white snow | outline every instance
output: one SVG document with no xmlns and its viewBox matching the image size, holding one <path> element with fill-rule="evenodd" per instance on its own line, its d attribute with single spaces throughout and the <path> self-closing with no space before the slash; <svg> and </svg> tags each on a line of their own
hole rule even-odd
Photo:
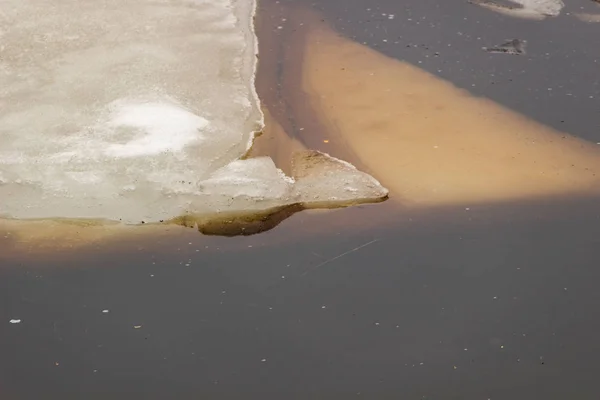
<svg viewBox="0 0 600 400">
<path fill-rule="evenodd" d="M 195 142 L 200 142 L 203 137 L 201 133 L 210 124 L 207 120 L 175 105 L 164 103 L 148 103 L 134 104 L 124 104 L 117 107 L 106 126 L 116 129 L 121 128 L 131 128 L 136 134 L 133 139 L 125 143 L 116 143 L 108 145 L 104 152 L 107 156 L 124 157 L 134 157 L 154 155 L 164 152 L 181 152 L 188 145 Z"/>
</svg>

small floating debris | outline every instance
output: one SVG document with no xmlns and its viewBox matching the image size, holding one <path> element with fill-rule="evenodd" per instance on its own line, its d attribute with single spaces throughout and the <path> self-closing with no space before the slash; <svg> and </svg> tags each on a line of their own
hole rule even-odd
<svg viewBox="0 0 600 400">
<path fill-rule="evenodd" d="M 109 310 L 108 309 L 104 309 L 103 311 L 102 309 L 102 313 L 109 313 Z"/>
<path fill-rule="evenodd" d="M 484 50 L 491 53 L 502 53 L 516 55 L 522 55 L 526 54 L 526 44 L 527 44 L 526 40 L 514 39 L 510 39 L 499 45 L 491 47 L 483 47 L 483 51 Z"/>
<path fill-rule="evenodd" d="M 21 323 L 21 319 L 11 319 L 9 322 L 12 324 L 17 324 Z"/>
<path fill-rule="evenodd" d="M 140 329 L 143 327 L 140 325 L 136 325 L 132 327 L 135 329 Z"/>
</svg>

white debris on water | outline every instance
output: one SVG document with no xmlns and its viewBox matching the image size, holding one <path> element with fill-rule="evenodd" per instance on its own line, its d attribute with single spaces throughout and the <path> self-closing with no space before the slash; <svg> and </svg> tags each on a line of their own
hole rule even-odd
<svg viewBox="0 0 600 400">
<path fill-rule="evenodd" d="M 21 319 L 11 319 L 9 322 L 12 324 L 17 324 L 21 323 Z"/>
<path fill-rule="evenodd" d="M 257 212 L 318 198 L 320 202 L 381 199 L 388 193 L 376 180 L 330 157 L 327 166 L 296 180 L 284 175 L 269 157 L 244 159 L 256 132 L 263 128 L 263 117 L 254 85 L 257 54 L 257 40 L 253 30 L 254 0 L 105 0 L 100 8 L 95 0 L 64 0 L 57 2 L 42 0 L 3 0 L 0 13 L 0 25 L 3 29 L 0 55 L 0 216 L 20 219 L 49 218 L 109 219 L 126 223 L 159 222 L 187 214 L 211 214 L 228 211 Z"/>
<path fill-rule="evenodd" d="M 556 17 L 560 14 L 565 5 L 562 0 L 512 0 L 510 1 L 516 5 L 508 5 L 499 3 L 492 0 L 469 0 L 469 2 L 499 13 L 514 17 L 527 19 L 542 20 L 548 17 Z"/>
</svg>

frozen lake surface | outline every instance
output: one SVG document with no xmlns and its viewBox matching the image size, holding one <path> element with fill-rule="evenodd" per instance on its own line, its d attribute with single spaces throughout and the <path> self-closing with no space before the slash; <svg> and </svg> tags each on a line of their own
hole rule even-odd
<svg viewBox="0 0 600 400">
<path fill-rule="evenodd" d="M 303 152 L 294 158 L 293 176 L 285 176 L 268 157 L 243 159 L 264 123 L 254 85 L 258 43 L 253 30 L 254 0 L 155 0 L 115 1 L 67 0 L 54 3 L 42 0 L 1 0 L 0 13 L 0 215 L 11 218 L 74 218 L 119 220 L 127 223 L 156 222 L 190 214 L 208 216 L 223 212 L 260 213 L 297 203 L 331 206 L 382 199 L 388 192 L 375 179 L 346 163 L 319 152 Z"/>
</svg>

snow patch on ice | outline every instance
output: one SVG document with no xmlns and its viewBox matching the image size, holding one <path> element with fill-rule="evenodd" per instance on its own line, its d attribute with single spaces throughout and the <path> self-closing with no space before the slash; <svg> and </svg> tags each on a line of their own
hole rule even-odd
<svg viewBox="0 0 600 400">
<path fill-rule="evenodd" d="M 127 104 L 117 104 L 106 126 L 113 128 L 115 133 L 121 128 L 131 128 L 136 135 L 133 139 L 123 144 L 110 144 L 104 151 L 105 155 L 119 157 L 135 157 L 158 154 L 164 152 L 179 152 L 192 143 L 200 143 L 202 138 L 202 131 L 209 125 L 209 121 L 177 106 L 165 103 Z"/>
</svg>

